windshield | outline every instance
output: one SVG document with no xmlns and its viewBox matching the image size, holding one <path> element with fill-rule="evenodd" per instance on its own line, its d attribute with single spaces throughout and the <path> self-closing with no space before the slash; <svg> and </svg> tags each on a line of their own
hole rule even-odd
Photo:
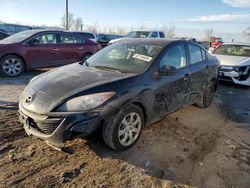
<svg viewBox="0 0 250 188">
<path fill-rule="evenodd" d="M 149 32 L 145 31 L 133 31 L 129 33 L 128 32 L 127 37 L 132 38 L 147 38 L 149 34 Z"/>
<path fill-rule="evenodd" d="M 35 33 L 37 32 L 33 30 L 25 30 L 27 31 L 23 31 L 10 36 L 0 41 L 1 44 L 12 43 L 16 43 L 21 41 L 29 37 Z"/>
<path fill-rule="evenodd" d="M 222 45 L 215 49 L 215 52 L 214 50 L 213 54 L 226 55 L 233 56 L 237 56 L 250 57 L 250 45 Z"/>
<path fill-rule="evenodd" d="M 162 48 L 161 46 L 147 45 L 142 44 L 122 43 L 123 44 L 118 43 L 113 45 L 112 45 L 105 48 L 88 59 L 85 63 L 87 66 L 94 67 L 101 69 L 106 69 L 127 73 L 139 73 L 145 71 L 147 68 L 152 62 L 154 58 L 158 55 Z"/>
</svg>

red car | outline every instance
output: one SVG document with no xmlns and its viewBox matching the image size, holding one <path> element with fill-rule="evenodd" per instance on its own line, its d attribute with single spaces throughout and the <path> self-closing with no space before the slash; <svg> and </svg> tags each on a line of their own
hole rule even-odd
<svg viewBox="0 0 250 188">
<path fill-rule="evenodd" d="M 59 66 L 68 64 L 87 59 L 87 58 L 101 49 L 101 45 L 83 37 L 77 35 L 73 33 L 64 31 L 48 30 L 28 30 L 13 35 L 5 39 L 0 41 L 0 73 L 4 76 L 17 76 L 21 74 L 24 70 L 32 70 L 32 69 L 48 67 Z"/>
<path fill-rule="evenodd" d="M 216 48 L 221 45 L 223 44 L 223 42 L 222 38 L 218 37 L 211 37 L 210 40 L 210 47 L 215 48 Z"/>
</svg>

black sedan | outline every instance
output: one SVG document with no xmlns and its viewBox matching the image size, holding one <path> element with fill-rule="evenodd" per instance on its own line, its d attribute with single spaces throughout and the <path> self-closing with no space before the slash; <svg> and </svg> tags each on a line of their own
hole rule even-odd
<svg viewBox="0 0 250 188">
<path fill-rule="evenodd" d="M 182 40 L 176 41 L 170 41 L 163 39 L 127 39 L 110 46 L 102 50 L 84 62 L 80 62 L 55 69 L 32 79 L 20 96 L 19 107 L 20 119 L 23 124 L 27 134 L 31 134 L 46 140 L 48 144 L 58 148 L 62 148 L 66 140 L 77 134 L 89 134 L 98 129 L 102 131 L 103 138 L 106 144 L 113 149 L 118 150 L 126 150 L 135 144 L 139 137 L 143 128 L 159 120 L 164 116 L 181 108 L 187 105 L 195 104 L 200 107 L 208 107 L 212 101 L 217 85 L 217 77 L 219 61 L 211 56 L 203 47 L 196 43 Z"/>
</svg>

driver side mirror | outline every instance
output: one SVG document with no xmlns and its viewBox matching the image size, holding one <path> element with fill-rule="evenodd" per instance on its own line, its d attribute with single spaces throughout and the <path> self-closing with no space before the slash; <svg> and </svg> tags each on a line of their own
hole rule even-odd
<svg viewBox="0 0 250 188">
<path fill-rule="evenodd" d="M 162 66 L 162 68 L 161 66 L 159 71 L 160 75 L 172 75 L 176 74 L 177 70 L 177 68 L 171 65 L 167 64 L 165 65 Z"/>
</svg>

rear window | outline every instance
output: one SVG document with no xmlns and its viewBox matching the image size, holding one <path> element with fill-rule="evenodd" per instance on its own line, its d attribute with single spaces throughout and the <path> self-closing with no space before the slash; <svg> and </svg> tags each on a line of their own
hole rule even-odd
<svg viewBox="0 0 250 188">
<path fill-rule="evenodd" d="M 205 50 L 201 49 L 202 55 L 202 57 L 203 61 L 207 59 Z"/>
<path fill-rule="evenodd" d="M 83 40 L 75 36 L 62 34 L 61 36 L 60 34 L 60 39 L 61 43 L 83 43 Z"/>
<path fill-rule="evenodd" d="M 160 38 L 165 38 L 164 33 L 163 32 L 159 32 L 160 36 Z"/>
<path fill-rule="evenodd" d="M 195 45 L 190 45 L 190 44 L 188 45 L 190 56 L 191 64 L 195 64 L 200 62 L 203 61 L 201 50 L 201 48 Z"/>
</svg>

